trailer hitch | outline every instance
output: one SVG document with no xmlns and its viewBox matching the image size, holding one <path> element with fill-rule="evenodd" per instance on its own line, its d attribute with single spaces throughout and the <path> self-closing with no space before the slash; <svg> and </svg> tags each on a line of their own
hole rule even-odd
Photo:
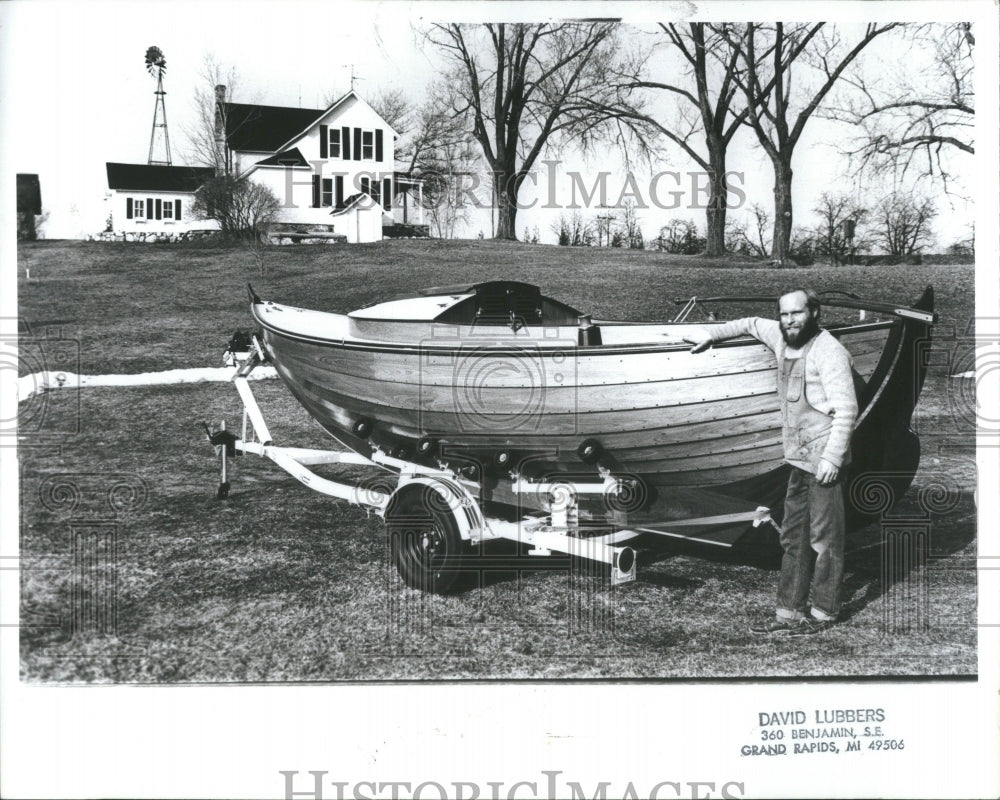
<svg viewBox="0 0 1000 800">
<path fill-rule="evenodd" d="M 222 421 L 219 431 L 213 431 L 206 422 L 202 423 L 208 440 L 215 448 L 220 457 L 220 481 L 217 492 L 216 499 L 222 500 L 228 497 L 230 486 L 228 478 L 228 457 L 236 455 L 235 443 L 239 438 L 230 431 L 226 430 L 225 421 Z"/>
</svg>

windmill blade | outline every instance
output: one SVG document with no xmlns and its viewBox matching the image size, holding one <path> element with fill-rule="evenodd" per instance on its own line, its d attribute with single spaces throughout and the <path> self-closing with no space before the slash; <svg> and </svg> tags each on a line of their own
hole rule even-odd
<svg viewBox="0 0 1000 800">
<path fill-rule="evenodd" d="M 160 48 L 156 46 L 152 46 L 147 49 L 145 56 L 145 63 L 148 71 L 152 75 L 165 73 L 166 65 L 164 54 Z"/>
</svg>

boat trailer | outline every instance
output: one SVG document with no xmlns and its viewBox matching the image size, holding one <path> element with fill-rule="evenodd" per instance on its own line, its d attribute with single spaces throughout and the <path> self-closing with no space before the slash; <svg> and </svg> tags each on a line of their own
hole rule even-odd
<svg viewBox="0 0 1000 800">
<path fill-rule="evenodd" d="M 646 534 L 718 544 L 723 543 L 682 534 L 684 528 L 750 523 L 754 527 L 773 522 L 766 506 L 750 511 L 677 520 L 653 527 L 646 524 L 633 530 L 581 512 L 580 497 L 590 495 L 614 498 L 632 490 L 629 479 L 617 478 L 602 467 L 593 482 L 569 480 L 529 480 L 512 472 L 509 487 L 511 494 L 524 501 L 524 514 L 513 520 L 489 513 L 490 504 L 481 502 L 482 486 L 478 481 L 441 463 L 435 468 L 392 456 L 377 447 L 369 458 L 354 451 L 321 450 L 276 445 L 247 379 L 252 369 L 268 360 L 256 336 L 251 336 L 248 352 L 233 351 L 234 336 L 226 353 L 226 364 L 237 367 L 232 380 L 243 403 L 242 424 L 239 435 L 228 429 L 224 420 L 216 430 L 203 423 L 207 438 L 215 448 L 221 468 L 217 499 L 227 499 L 230 489 L 230 458 L 247 453 L 268 458 L 313 491 L 376 511 L 387 523 L 393 560 L 403 580 L 412 587 L 438 593 L 450 591 L 462 574 L 474 569 L 477 555 L 487 541 L 503 539 L 528 547 L 528 555 L 542 557 L 558 553 L 604 565 L 612 586 L 636 580 L 636 550 L 628 543 Z M 325 478 L 308 467 L 331 464 L 352 465 L 376 468 L 381 480 L 355 483 Z"/>
</svg>

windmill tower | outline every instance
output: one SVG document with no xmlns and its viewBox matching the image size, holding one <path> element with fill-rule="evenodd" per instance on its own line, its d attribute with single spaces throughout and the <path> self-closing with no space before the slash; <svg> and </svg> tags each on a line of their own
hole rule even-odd
<svg viewBox="0 0 1000 800">
<path fill-rule="evenodd" d="M 165 58 L 162 51 L 157 46 L 152 46 L 147 49 L 145 56 L 146 71 L 157 80 L 156 98 L 148 159 L 148 165 L 172 165 L 164 99 L 163 78 L 166 68 Z M 165 159 L 154 159 L 157 141 L 162 137 Z M 162 135 L 158 137 L 158 130 Z"/>
</svg>

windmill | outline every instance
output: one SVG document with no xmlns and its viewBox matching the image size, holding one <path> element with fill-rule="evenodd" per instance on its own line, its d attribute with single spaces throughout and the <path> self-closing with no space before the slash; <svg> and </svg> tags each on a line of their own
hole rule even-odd
<svg viewBox="0 0 1000 800">
<path fill-rule="evenodd" d="M 165 56 L 158 46 L 152 46 L 147 49 L 145 56 L 146 69 L 157 81 L 156 97 L 148 160 L 148 165 L 171 165 L 171 159 L 164 98 L 163 77 L 166 70 Z M 154 160 L 154 153 L 158 137 L 156 132 L 161 128 L 166 160 Z"/>
</svg>

